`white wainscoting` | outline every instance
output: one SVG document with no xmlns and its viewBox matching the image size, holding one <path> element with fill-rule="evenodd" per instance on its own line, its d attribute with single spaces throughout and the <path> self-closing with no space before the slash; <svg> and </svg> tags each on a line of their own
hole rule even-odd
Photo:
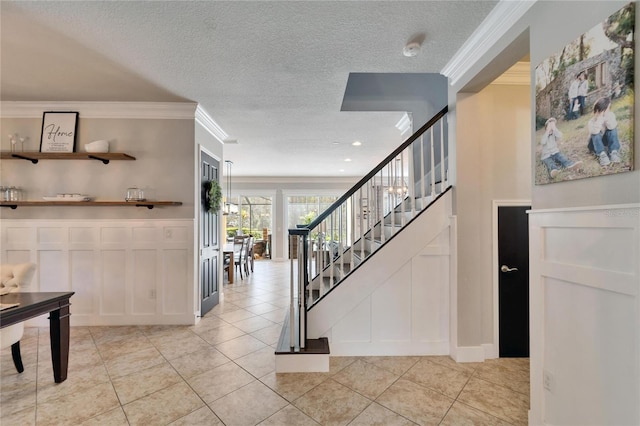
<svg viewBox="0 0 640 426">
<path fill-rule="evenodd" d="M 194 220 L 128 220 L 124 221 L 102 220 L 3 220 L 0 227 L 1 263 L 34 262 L 39 266 L 29 291 L 73 291 L 71 325 L 193 324 L 195 320 L 194 311 Z M 30 326 L 47 326 L 48 322 L 45 316 L 29 321 Z"/>
<path fill-rule="evenodd" d="M 563 424 L 640 425 L 640 313 L 638 296 L 640 287 L 640 204 L 557 210 L 532 211 L 529 219 L 530 239 L 531 374 L 531 405 L 529 424 L 559 425 Z"/>
</svg>

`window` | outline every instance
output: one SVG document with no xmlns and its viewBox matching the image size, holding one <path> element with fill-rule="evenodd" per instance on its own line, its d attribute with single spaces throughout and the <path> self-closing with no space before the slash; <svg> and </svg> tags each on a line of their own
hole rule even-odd
<svg viewBox="0 0 640 426">
<path fill-rule="evenodd" d="M 260 196 L 241 196 L 239 197 L 232 197 L 231 202 L 237 205 L 239 213 L 226 216 L 227 220 L 227 225 L 226 230 L 228 236 L 236 235 L 238 229 L 242 229 L 242 233 L 246 235 L 253 235 L 256 239 L 263 240 L 263 230 L 266 228 L 268 234 L 271 234 L 272 212 L 272 198 Z"/>
<path fill-rule="evenodd" d="M 337 196 L 288 196 L 288 229 L 296 228 L 300 224 L 307 224 L 314 220 L 318 215 L 332 205 L 338 198 Z"/>
</svg>

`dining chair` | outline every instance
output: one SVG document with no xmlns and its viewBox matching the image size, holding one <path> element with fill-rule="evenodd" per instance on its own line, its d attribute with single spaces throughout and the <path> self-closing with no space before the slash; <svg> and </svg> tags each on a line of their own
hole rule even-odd
<svg viewBox="0 0 640 426">
<path fill-rule="evenodd" d="M 0 294 L 19 292 L 25 290 L 30 284 L 35 272 L 37 266 L 33 263 L 23 263 L 19 264 L 8 264 L 0 265 Z M 22 362 L 20 350 L 20 341 L 23 335 L 24 329 L 24 321 L 1 329 L 0 330 L 0 349 L 11 347 L 12 356 L 14 364 L 18 373 L 22 373 L 24 369 Z"/>
<path fill-rule="evenodd" d="M 251 236 L 247 239 L 249 239 L 247 250 L 247 256 L 245 266 L 246 264 L 247 270 L 247 275 L 249 272 L 249 265 L 252 274 L 254 271 L 254 249 L 255 237 Z"/>
<path fill-rule="evenodd" d="M 244 279 L 243 274 L 243 268 L 245 268 L 247 253 L 248 238 L 245 236 L 235 236 L 234 239 L 234 266 L 239 270 L 241 279 Z M 246 270 L 248 276 L 248 271 Z"/>
</svg>

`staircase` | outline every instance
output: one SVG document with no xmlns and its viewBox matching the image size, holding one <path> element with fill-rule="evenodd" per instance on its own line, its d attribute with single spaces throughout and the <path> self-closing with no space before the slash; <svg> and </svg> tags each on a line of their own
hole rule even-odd
<svg viewBox="0 0 640 426">
<path fill-rule="evenodd" d="M 290 307 L 276 352 L 276 372 L 311 371 L 329 371 L 329 339 L 318 335 L 324 332 L 331 332 L 331 326 L 374 292 L 376 288 L 384 284 L 384 280 L 374 283 L 382 275 L 391 273 L 408 260 L 395 257 L 394 253 L 403 252 L 408 245 L 414 248 L 405 253 L 415 255 L 422 249 L 414 244 L 428 233 L 420 222 L 436 224 L 438 217 L 450 217 L 450 209 L 430 209 L 439 212 L 425 222 L 425 213 L 450 190 L 447 180 L 448 162 L 447 129 L 446 125 L 447 111 L 445 107 L 310 224 L 289 230 L 290 243 L 297 246 L 297 258 L 291 260 L 291 298 Z M 387 263 L 374 277 L 362 278 L 371 260 L 374 271 L 377 264 Z M 433 232 L 430 238 L 437 239 L 448 223 L 431 226 Z M 420 226 L 420 237 L 411 235 L 412 226 Z M 388 263 L 390 256 L 395 259 L 394 263 Z M 366 353 L 366 349 L 354 349 Z M 450 204 L 450 194 L 446 201 Z"/>
</svg>

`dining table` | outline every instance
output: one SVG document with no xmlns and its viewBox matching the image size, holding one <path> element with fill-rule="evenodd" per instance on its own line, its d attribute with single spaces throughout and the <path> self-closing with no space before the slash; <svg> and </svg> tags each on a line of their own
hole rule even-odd
<svg viewBox="0 0 640 426">
<path fill-rule="evenodd" d="M 75 292 L 16 292 L 0 296 L 0 303 L 8 308 L 0 310 L 0 329 L 44 314 L 49 314 L 49 328 L 50 346 L 54 379 L 55 383 L 63 383 L 67 377 L 69 353 L 70 331 L 70 298 Z"/>
</svg>

